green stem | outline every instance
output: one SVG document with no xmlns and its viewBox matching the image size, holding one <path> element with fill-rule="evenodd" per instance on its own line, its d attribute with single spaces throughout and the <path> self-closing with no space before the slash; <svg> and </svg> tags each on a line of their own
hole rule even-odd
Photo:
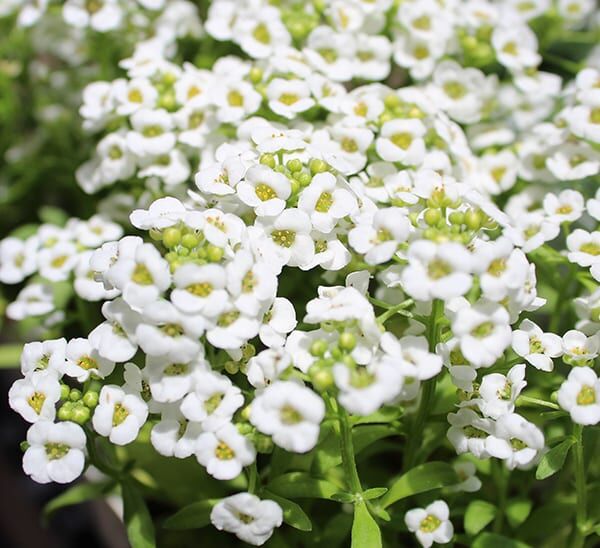
<svg viewBox="0 0 600 548">
<path fill-rule="evenodd" d="M 258 483 L 258 472 L 256 459 L 251 465 L 247 467 L 248 485 L 248 492 L 252 494 L 256 494 Z"/>
<path fill-rule="evenodd" d="M 419 442 L 422 438 L 422 431 L 428 416 L 431 410 L 431 402 L 435 392 L 437 377 L 434 377 L 423 383 L 421 398 L 408 441 L 404 464 L 405 471 L 411 468 L 416 464 L 416 456 Z M 439 337 L 438 321 L 443 311 L 443 302 L 437 299 L 433 301 L 430 317 L 427 328 L 427 338 L 429 345 L 429 351 L 434 353 Z"/>
<path fill-rule="evenodd" d="M 492 473 L 494 481 L 496 485 L 498 499 L 497 504 L 497 510 L 493 526 L 493 533 L 501 533 L 503 525 L 508 487 L 508 479 L 504 468 L 502 462 L 496 459 L 492 459 Z"/>
<path fill-rule="evenodd" d="M 520 395 L 517 400 L 517 405 L 523 404 L 527 404 L 527 403 L 557 410 L 561 410 L 560 406 L 554 403 L 550 402 L 540 399 L 524 395 Z"/>
<path fill-rule="evenodd" d="M 585 536 L 584 531 L 586 526 L 587 516 L 587 492 L 583 442 L 583 426 L 575 423 L 574 428 L 574 434 L 576 441 L 574 448 L 574 458 L 575 478 L 577 499 L 576 512 L 576 519 L 573 536 L 572 548 L 579 548 L 583 546 L 585 541 Z"/>
<path fill-rule="evenodd" d="M 387 310 L 377 318 L 378 323 L 382 324 L 395 314 L 399 313 L 409 317 L 412 316 L 409 312 L 404 312 L 403 309 L 411 305 L 415 302 L 411 299 L 406 300 L 392 307 Z"/>
<path fill-rule="evenodd" d="M 340 427 L 340 445 L 342 458 L 342 462 L 347 482 L 353 493 L 358 494 L 362 494 L 362 488 L 355 461 L 351 426 L 349 422 L 347 413 L 342 406 L 338 403 L 338 416 Z"/>
</svg>

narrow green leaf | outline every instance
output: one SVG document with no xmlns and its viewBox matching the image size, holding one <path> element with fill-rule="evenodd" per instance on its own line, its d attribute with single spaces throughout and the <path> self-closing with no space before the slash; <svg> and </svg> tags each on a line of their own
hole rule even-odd
<svg viewBox="0 0 600 548">
<path fill-rule="evenodd" d="M 515 528 L 522 524 L 528 517 L 532 508 L 532 503 L 530 500 L 523 498 L 511 499 L 507 504 L 505 511 L 508 521 L 511 527 Z"/>
<path fill-rule="evenodd" d="M 297 529 L 303 531 L 312 531 L 312 524 L 310 519 L 299 505 L 294 502 L 265 490 L 264 493 L 265 498 L 270 499 L 278 503 L 282 509 L 284 522 Z"/>
<path fill-rule="evenodd" d="M 551 476 L 561 469 L 563 466 L 569 451 L 575 441 L 571 436 L 554 447 L 544 455 L 540 461 L 536 470 L 536 479 L 541 480 Z"/>
<path fill-rule="evenodd" d="M 88 483 L 88 482 L 76 484 L 48 502 L 43 509 L 43 515 L 46 519 L 58 509 L 92 500 L 106 495 L 116 484 L 112 481 L 101 481 L 103 482 Z"/>
<path fill-rule="evenodd" d="M 363 498 L 366 500 L 370 500 L 378 498 L 384 495 L 388 490 L 388 488 L 382 487 L 375 487 L 377 488 L 372 488 L 368 489 L 363 492 Z"/>
<path fill-rule="evenodd" d="M 68 219 L 68 215 L 62 209 L 52 206 L 45 205 L 41 207 L 38 211 L 38 216 L 42 222 L 56 225 L 61 227 L 65 225 Z"/>
<path fill-rule="evenodd" d="M 304 472 L 291 472 L 274 478 L 269 484 L 268 488 L 271 492 L 284 497 L 291 498 L 309 498 L 332 499 L 333 495 L 339 492 L 339 487 L 323 479 L 315 478 Z"/>
<path fill-rule="evenodd" d="M 339 492 L 339 493 L 332 494 L 331 499 L 337 502 L 345 503 L 349 503 L 354 502 L 355 498 L 356 498 L 354 494 L 345 492 Z"/>
<path fill-rule="evenodd" d="M 475 500 L 469 504 L 466 510 L 464 518 L 464 527 L 466 532 L 470 535 L 476 535 L 486 527 L 495 517 L 497 509 L 493 504 L 482 500 Z"/>
<path fill-rule="evenodd" d="M 192 503 L 182 508 L 177 512 L 166 519 L 162 524 L 163 528 L 173 530 L 196 529 L 204 527 L 210 523 L 210 515 L 212 508 L 220 499 L 209 499 Z"/>
<path fill-rule="evenodd" d="M 361 501 L 355 504 L 354 511 L 354 517 L 351 535 L 352 539 L 351 544 L 351 548 L 381 548 L 382 544 L 381 533 L 379 527 L 374 519 L 371 515 L 364 501 Z"/>
<path fill-rule="evenodd" d="M 449 463 L 433 461 L 416 467 L 410 470 L 393 483 L 389 490 L 382 499 L 381 506 L 385 508 L 401 499 L 420 493 L 456 484 L 460 481 L 455 471 Z"/>
<path fill-rule="evenodd" d="M 146 504 L 141 494 L 135 485 L 131 481 L 125 480 L 121 485 L 123 502 L 124 522 L 126 527 L 128 538 L 132 548 L 156 548 L 154 526 Z"/>
<path fill-rule="evenodd" d="M 480 535 L 476 538 L 470 548 L 531 548 L 531 546 L 522 542 L 497 534 L 485 532 Z"/>
</svg>

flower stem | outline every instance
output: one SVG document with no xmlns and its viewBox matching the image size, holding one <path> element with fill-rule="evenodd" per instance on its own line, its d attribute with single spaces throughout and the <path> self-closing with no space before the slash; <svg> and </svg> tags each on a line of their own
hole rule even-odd
<svg viewBox="0 0 600 548">
<path fill-rule="evenodd" d="M 576 518 L 573 535 L 572 548 L 579 548 L 584 545 L 585 537 L 584 530 L 586 526 L 587 516 L 587 492 L 583 442 L 583 426 L 579 424 L 574 424 L 574 434 L 576 441 L 574 448 L 574 461 L 577 502 L 576 509 Z"/>
<path fill-rule="evenodd" d="M 428 416 L 431 409 L 431 402 L 435 392 L 437 377 L 434 377 L 423 383 L 421 398 L 408 441 L 404 462 L 404 467 L 406 471 L 414 466 L 419 442 L 422 438 L 422 431 Z M 427 338 L 429 345 L 429 351 L 434 353 L 437 344 L 439 335 L 438 322 L 443 311 L 443 302 L 438 299 L 433 301 L 430 317 L 427 328 Z"/>
<path fill-rule="evenodd" d="M 530 403 L 528 404 L 536 405 L 553 409 L 557 410 L 561 409 L 559 405 L 552 402 L 550 402 L 540 399 L 524 395 L 520 395 L 517 400 L 517 405 Z"/>
<path fill-rule="evenodd" d="M 248 492 L 252 494 L 256 493 L 258 482 L 258 472 L 256 459 L 251 465 L 247 467 L 248 485 Z"/>
<path fill-rule="evenodd" d="M 352 432 L 347 413 L 342 406 L 338 402 L 338 416 L 340 427 L 340 443 L 343 466 L 347 481 L 352 492 L 358 494 L 362 493 L 362 488 L 356 465 L 353 445 Z"/>
</svg>

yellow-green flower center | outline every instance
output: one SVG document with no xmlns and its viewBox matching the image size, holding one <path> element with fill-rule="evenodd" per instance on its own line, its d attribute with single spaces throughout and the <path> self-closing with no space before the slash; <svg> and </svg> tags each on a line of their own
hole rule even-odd
<svg viewBox="0 0 600 548">
<path fill-rule="evenodd" d="M 154 281 L 152 276 L 148 268 L 142 263 L 137 263 L 133 271 L 131 278 L 133 282 L 139 285 L 151 285 Z"/>
<path fill-rule="evenodd" d="M 466 87 L 458 81 L 449 81 L 443 84 L 443 89 L 445 94 L 451 98 L 456 100 L 461 98 L 465 96 L 467 91 Z"/>
<path fill-rule="evenodd" d="M 34 392 L 27 400 L 30 407 L 39 415 L 40 413 L 46 398 L 45 394 L 41 392 Z"/>
<path fill-rule="evenodd" d="M 224 397 L 224 393 L 216 392 L 206 400 L 203 405 L 205 410 L 207 414 L 211 414 L 218 408 L 222 401 Z"/>
<path fill-rule="evenodd" d="M 260 200 L 264 202 L 277 197 L 277 194 L 272 187 L 264 183 L 258 183 L 255 188 L 255 192 L 257 196 Z"/>
<path fill-rule="evenodd" d="M 281 408 L 280 413 L 280 419 L 282 423 L 290 425 L 296 424 L 300 423 L 303 419 L 302 414 L 298 412 L 295 408 L 290 405 L 286 405 Z"/>
<path fill-rule="evenodd" d="M 431 533 L 438 529 L 441 524 L 441 520 L 435 516 L 429 513 L 421 522 L 419 528 L 422 532 L 427 533 Z"/>
<path fill-rule="evenodd" d="M 263 44 L 269 44 L 271 41 L 271 36 L 269 32 L 268 28 L 265 23 L 259 23 L 253 30 L 252 34 L 255 40 Z"/>
<path fill-rule="evenodd" d="M 240 312 L 236 310 L 232 310 L 234 311 L 227 312 L 220 315 L 217 321 L 217 325 L 220 327 L 227 327 L 233 324 L 240 316 Z"/>
<path fill-rule="evenodd" d="M 591 255 L 596 256 L 600 255 L 600 245 L 594 242 L 589 242 L 584 244 L 580 247 L 580 251 L 587 254 Z"/>
<path fill-rule="evenodd" d="M 279 102 L 280 102 L 288 106 L 290 106 L 294 104 L 299 100 L 299 96 L 297 94 L 289 93 L 282 93 L 279 98 Z"/>
<path fill-rule="evenodd" d="M 182 363 L 174 363 L 167 366 L 163 371 L 164 375 L 169 376 L 180 376 L 186 374 L 188 371 L 188 364 Z"/>
<path fill-rule="evenodd" d="M 215 456 L 220 460 L 230 460 L 235 457 L 235 453 L 227 444 L 222 441 L 221 440 L 215 449 Z"/>
<path fill-rule="evenodd" d="M 430 279 L 437 280 L 447 276 L 452 273 L 452 268 L 447 262 L 440 259 L 436 259 L 428 263 L 428 275 Z"/>
<path fill-rule="evenodd" d="M 69 445 L 61 443 L 54 442 L 50 442 L 45 444 L 45 449 L 46 455 L 49 460 L 57 460 L 66 456 L 70 449 L 71 449 Z"/>
<path fill-rule="evenodd" d="M 471 331 L 471 336 L 478 338 L 484 338 L 488 336 L 492 333 L 494 328 L 494 324 L 488 321 L 480 324 Z"/>
<path fill-rule="evenodd" d="M 392 143 L 403 150 L 407 150 L 413 142 L 413 137 L 411 133 L 405 132 L 402 132 L 392 135 L 390 139 Z"/>
<path fill-rule="evenodd" d="M 77 361 L 77 365 L 86 371 L 92 369 L 96 369 L 98 366 L 97 361 L 90 357 L 91 356 L 86 355 L 86 356 L 79 357 L 81 358 Z"/>
<path fill-rule="evenodd" d="M 227 96 L 227 100 L 230 106 L 235 107 L 239 107 L 243 106 L 244 102 L 244 98 L 242 94 L 236 90 L 233 90 L 229 92 Z"/>
<path fill-rule="evenodd" d="M 317 212 L 324 213 L 328 212 L 333 204 L 333 195 L 329 192 L 322 192 L 317 201 L 315 205 L 315 209 Z"/>
<path fill-rule="evenodd" d="M 211 294 L 213 288 L 212 284 L 206 282 L 197 283 L 191 284 L 186 287 L 186 290 L 190 293 L 198 297 L 206 297 Z"/>
<path fill-rule="evenodd" d="M 130 414 L 128 410 L 120 403 L 116 403 L 114 407 L 113 413 L 112 422 L 113 427 L 116 427 L 123 423 Z"/>
<path fill-rule="evenodd" d="M 596 393 L 594 387 L 587 385 L 583 385 L 577 396 L 576 400 L 577 404 L 582 406 L 589 405 L 596 403 Z"/>
<path fill-rule="evenodd" d="M 292 246 L 294 243 L 296 235 L 296 232 L 291 230 L 274 230 L 271 234 L 273 241 L 279 246 L 288 248 Z"/>
<path fill-rule="evenodd" d="M 144 127 L 142 131 L 143 136 L 150 138 L 157 137 L 163 134 L 164 132 L 163 128 L 159 125 L 149 125 Z"/>
</svg>

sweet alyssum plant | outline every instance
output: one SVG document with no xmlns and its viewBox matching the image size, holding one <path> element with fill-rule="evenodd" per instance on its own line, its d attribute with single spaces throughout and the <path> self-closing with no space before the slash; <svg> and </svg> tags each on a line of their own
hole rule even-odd
<svg viewBox="0 0 600 548">
<path fill-rule="evenodd" d="M 127 57 L 83 80 L 78 111 L 94 153 L 72 173 L 97 212 L 85 220 L 53 211 L 51 222 L 18 230 L 0 242 L 0 281 L 24 285 L 5 313 L 29 334 L 19 359 L 23 375 L 8 392 L 10 406 L 32 425 L 23 446 L 23 470 L 37 482 L 70 483 L 93 468 L 89 481 L 78 483 L 49 504 L 48 511 L 112 493 L 120 494 L 129 541 L 135 547 L 183 545 L 199 542 L 284 546 L 396 546 L 452 543 L 477 547 L 593 546 L 600 531 L 596 451 L 600 418 L 600 382 L 595 369 L 600 348 L 600 191 L 600 60 L 596 4 L 583 0 L 490 3 L 485 1 L 242 2 L 80 1 L 46 2 L 9 2 L 4 10 L 33 32 L 48 19 L 61 20 L 83 45 L 101 34 L 137 29 Z M 91 63 L 101 53 L 85 49 Z"/>
</svg>

